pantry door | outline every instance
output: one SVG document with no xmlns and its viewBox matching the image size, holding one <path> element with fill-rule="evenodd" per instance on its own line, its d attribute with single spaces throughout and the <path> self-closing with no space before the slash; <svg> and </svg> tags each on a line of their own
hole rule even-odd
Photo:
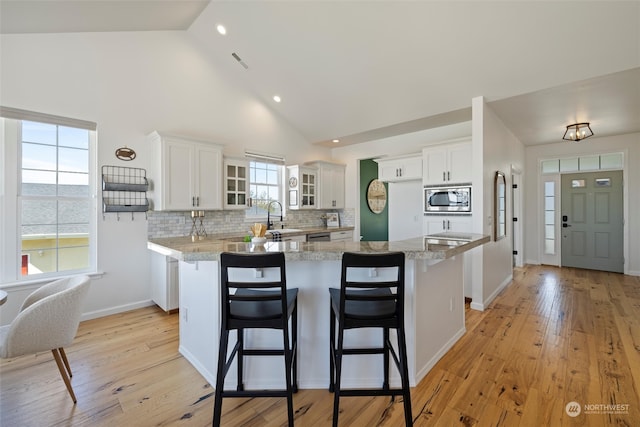
<svg viewBox="0 0 640 427">
<path fill-rule="evenodd" d="M 561 194 L 561 225 L 562 229 L 561 254 L 561 266 L 571 267 L 624 273 L 623 244 L 623 192 L 622 171 L 599 172 L 568 174 L 562 175 Z"/>
</svg>

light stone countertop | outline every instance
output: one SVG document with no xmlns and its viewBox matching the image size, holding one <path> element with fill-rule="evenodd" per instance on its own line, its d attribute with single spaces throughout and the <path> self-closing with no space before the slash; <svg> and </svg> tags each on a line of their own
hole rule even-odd
<svg viewBox="0 0 640 427">
<path fill-rule="evenodd" d="M 376 253 L 395 251 L 404 252 L 407 259 L 428 259 L 437 260 L 446 259 L 465 252 L 490 241 L 490 236 L 477 234 L 468 234 L 469 240 L 451 240 L 446 238 L 446 233 L 441 233 L 438 239 L 423 237 L 391 242 L 384 241 L 376 242 L 355 242 L 347 241 L 325 242 L 296 242 L 292 241 L 280 242 L 267 241 L 266 243 L 257 245 L 252 243 L 237 242 L 210 237 L 194 241 L 189 237 L 164 238 L 152 239 L 148 241 L 148 249 L 184 262 L 207 261 L 217 261 L 221 252 L 248 253 L 273 252 L 283 252 L 287 261 L 310 261 L 341 260 L 343 252 Z M 452 234 L 452 238 L 458 237 Z"/>
</svg>

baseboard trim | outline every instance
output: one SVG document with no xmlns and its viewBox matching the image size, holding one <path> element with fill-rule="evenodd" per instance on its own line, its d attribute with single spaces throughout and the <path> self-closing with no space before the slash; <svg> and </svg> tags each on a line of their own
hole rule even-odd
<svg viewBox="0 0 640 427">
<path fill-rule="evenodd" d="M 133 303 L 112 307 L 105 309 L 97 310 L 85 313 L 81 317 L 81 321 L 89 320 L 103 317 L 137 309 L 151 306 L 155 304 L 152 300 L 146 300 Z"/>
<path fill-rule="evenodd" d="M 448 340 L 445 344 L 427 363 L 416 372 L 415 379 L 415 385 L 411 380 L 411 386 L 414 387 L 424 378 L 435 365 L 462 337 L 466 332 L 466 327 L 463 326 L 455 335 Z"/>
</svg>

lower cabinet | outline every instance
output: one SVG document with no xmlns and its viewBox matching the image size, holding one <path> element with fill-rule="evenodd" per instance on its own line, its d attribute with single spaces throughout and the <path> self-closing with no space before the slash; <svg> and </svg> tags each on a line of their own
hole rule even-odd
<svg viewBox="0 0 640 427">
<path fill-rule="evenodd" d="M 445 232 L 471 232 L 472 227 L 471 224 L 471 216 L 453 216 L 424 215 L 423 232 L 426 235 Z"/>
<path fill-rule="evenodd" d="M 151 295 L 151 299 L 162 309 L 167 312 L 173 312 L 178 310 L 179 304 L 179 281 L 178 260 L 158 253 L 153 251 L 149 251 L 151 255 L 150 263 Z"/>
<path fill-rule="evenodd" d="M 345 231 L 336 231 L 330 232 L 330 241 L 334 242 L 335 241 L 353 241 L 353 231 L 351 230 L 347 230 Z"/>
</svg>

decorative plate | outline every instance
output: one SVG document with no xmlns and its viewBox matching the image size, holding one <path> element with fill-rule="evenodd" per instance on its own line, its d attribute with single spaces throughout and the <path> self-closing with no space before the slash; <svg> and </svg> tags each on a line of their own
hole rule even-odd
<svg viewBox="0 0 640 427">
<path fill-rule="evenodd" d="M 382 182 L 377 179 L 373 179 L 369 184 L 367 190 L 367 203 L 370 210 L 375 214 L 379 214 L 383 211 L 386 206 L 387 198 L 387 194 L 386 189 L 383 182 Z"/>
</svg>

